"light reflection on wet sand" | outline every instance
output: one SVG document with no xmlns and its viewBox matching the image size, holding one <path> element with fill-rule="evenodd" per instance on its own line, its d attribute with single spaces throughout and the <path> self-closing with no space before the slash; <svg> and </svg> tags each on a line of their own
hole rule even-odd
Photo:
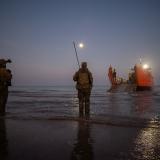
<svg viewBox="0 0 160 160">
<path fill-rule="evenodd" d="M 5 160 L 21 159 L 25 160 L 32 159 L 43 159 L 49 160 L 53 159 L 70 160 L 99 160 L 99 159 L 103 160 L 107 159 L 114 160 L 120 159 L 127 160 L 137 159 L 138 160 L 155 160 L 159 159 L 160 147 L 159 143 L 160 139 L 160 128 L 154 128 L 151 126 L 141 127 L 127 127 L 95 124 L 83 119 L 79 119 L 78 121 L 42 120 L 19 120 L 7 119 L 2 121 L 1 122 L 1 134 L 0 138 L 1 142 L 1 148 L 0 157 L 4 156 L 6 158 Z M 6 126 L 4 125 L 6 122 Z"/>
</svg>

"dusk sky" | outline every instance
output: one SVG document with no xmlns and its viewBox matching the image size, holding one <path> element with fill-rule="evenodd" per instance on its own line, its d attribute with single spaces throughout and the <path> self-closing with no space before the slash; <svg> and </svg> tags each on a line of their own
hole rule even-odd
<svg viewBox="0 0 160 160">
<path fill-rule="evenodd" d="M 13 85 L 73 85 L 72 77 L 74 73 L 78 68 L 73 46 L 73 40 L 77 43 L 82 42 L 86 45 L 82 50 L 77 47 L 78 54 L 80 61 L 87 61 L 89 68 L 93 74 L 94 82 L 95 85 L 100 85 L 109 84 L 106 73 L 110 64 L 117 69 L 117 75 L 127 77 L 129 69 L 133 67 L 135 63 L 138 63 L 141 57 L 142 62 L 147 62 L 153 70 L 156 84 L 160 84 L 160 0 L 0 0 L 0 18 L 1 22 L 0 29 L 0 58 L 10 58 L 13 63 L 7 66 L 13 71 Z"/>
</svg>

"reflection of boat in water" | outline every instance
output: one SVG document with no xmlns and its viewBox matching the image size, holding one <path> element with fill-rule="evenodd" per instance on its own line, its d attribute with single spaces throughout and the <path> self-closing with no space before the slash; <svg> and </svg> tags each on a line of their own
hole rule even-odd
<svg viewBox="0 0 160 160">
<path fill-rule="evenodd" d="M 109 91 L 114 90 L 118 88 L 123 84 L 126 84 L 127 88 L 129 88 L 129 90 L 134 90 L 138 91 L 145 90 L 151 90 L 153 86 L 153 78 L 151 68 L 146 64 L 142 65 L 140 62 L 140 64 L 136 64 L 129 74 L 128 80 L 126 81 L 122 78 L 117 78 L 116 76 L 116 82 L 113 83 L 112 79 L 113 79 L 111 72 L 111 67 L 110 65 L 108 76 L 111 83 L 111 89 L 110 87 Z"/>
</svg>

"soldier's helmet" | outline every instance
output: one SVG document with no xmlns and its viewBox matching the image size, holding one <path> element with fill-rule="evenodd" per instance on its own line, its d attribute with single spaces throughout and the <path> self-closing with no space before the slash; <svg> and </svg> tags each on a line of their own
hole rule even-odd
<svg viewBox="0 0 160 160">
<path fill-rule="evenodd" d="M 0 59 L 0 68 L 6 68 L 6 64 L 9 63 L 11 63 L 11 60 L 10 59 L 6 60 L 4 59 Z"/>
<path fill-rule="evenodd" d="M 82 68 L 86 68 L 87 66 L 87 62 L 82 62 L 81 65 Z"/>
</svg>

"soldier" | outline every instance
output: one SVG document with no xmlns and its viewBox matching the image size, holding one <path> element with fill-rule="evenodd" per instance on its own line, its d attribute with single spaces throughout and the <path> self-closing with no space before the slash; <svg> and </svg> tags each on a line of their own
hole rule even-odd
<svg viewBox="0 0 160 160">
<path fill-rule="evenodd" d="M 117 80 L 115 79 L 117 79 L 116 74 L 116 70 L 114 68 L 113 73 L 113 85 L 116 85 L 117 84 Z"/>
<path fill-rule="evenodd" d="M 11 63 L 11 61 L 9 60 L 0 59 L 0 115 L 5 115 L 5 107 L 7 102 L 8 96 L 8 86 L 11 86 L 11 82 L 12 76 L 11 71 L 8 69 L 6 69 L 6 63 Z"/>
<path fill-rule="evenodd" d="M 93 82 L 92 73 L 88 70 L 87 65 L 87 63 L 86 62 L 82 62 L 81 67 L 74 75 L 73 78 L 73 80 L 77 82 L 76 87 L 77 91 L 78 89 L 79 106 L 79 113 L 80 117 L 82 117 L 84 113 L 84 107 L 85 109 L 85 115 L 88 116 L 89 116 L 90 108 L 90 96 Z"/>
<path fill-rule="evenodd" d="M 112 86 L 113 84 L 113 75 L 112 66 L 110 64 L 108 71 L 108 76 L 111 83 Z"/>
</svg>

